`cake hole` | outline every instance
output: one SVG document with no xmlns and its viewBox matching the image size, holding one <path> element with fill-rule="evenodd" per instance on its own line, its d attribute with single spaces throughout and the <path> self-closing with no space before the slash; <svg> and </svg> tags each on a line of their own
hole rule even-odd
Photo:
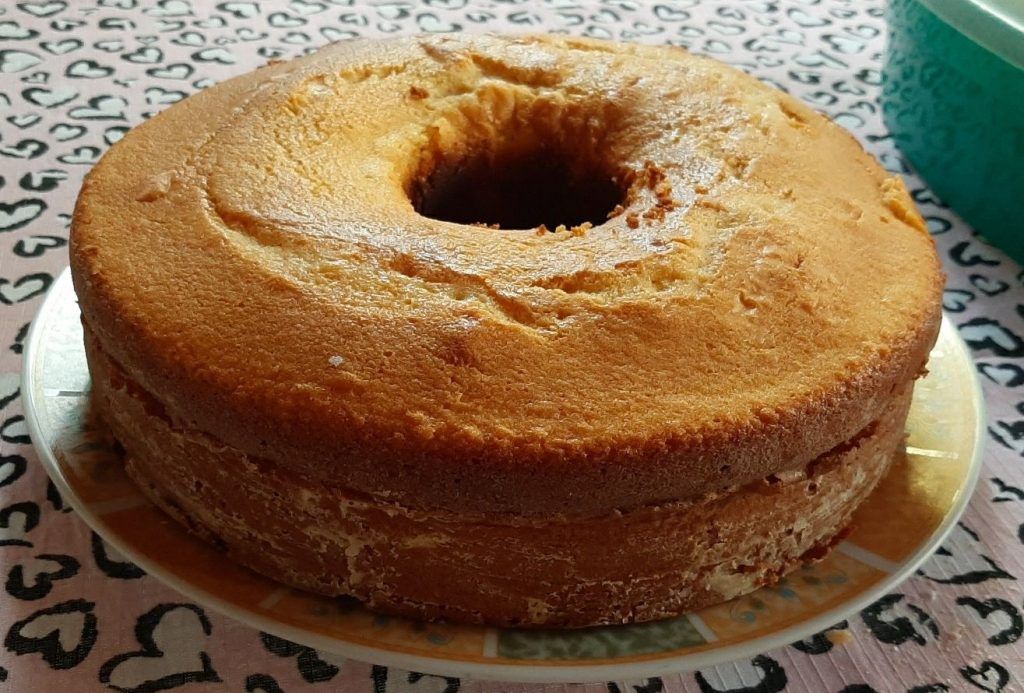
<svg viewBox="0 0 1024 693">
<path fill-rule="evenodd" d="M 610 172 L 592 168 L 582 169 L 571 162 L 569 154 L 549 147 L 541 147 L 534 151 L 518 153 L 482 154 L 439 167 L 420 183 L 413 196 L 414 209 L 424 216 L 443 221 L 505 229 L 536 229 L 542 226 L 552 231 L 559 227 L 574 228 L 588 223 L 594 226 L 604 223 L 612 211 L 624 200 L 624 193 Z"/>
<path fill-rule="evenodd" d="M 509 230 L 584 229 L 603 224 L 626 198 L 628 172 L 617 163 L 614 139 L 618 129 L 614 107 L 605 103 L 556 104 L 546 100 L 520 101 L 514 109 L 494 105 L 495 95 L 481 94 L 477 103 L 464 107 L 452 124 L 453 134 L 431 139 L 411 169 L 405 187 L 414 210 L 425 217 L 454 223 Z"/>
</svg>

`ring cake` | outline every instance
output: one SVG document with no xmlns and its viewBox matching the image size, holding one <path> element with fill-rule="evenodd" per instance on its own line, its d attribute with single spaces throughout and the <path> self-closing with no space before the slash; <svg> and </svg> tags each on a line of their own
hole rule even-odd
<svg viewBox="0 0 1024 693">
<path fill-rule="evenodd" d="M 827 552 L 901 447 L 912 389 L 938 333 L 942 277 L 934 246 L 900 179 L 886 173 L 847 133 L 798 101 L 736 70 L 680 50 L 557 37 L 438 36 L 335 44 L 302 59 L 271 65 L 198 93 L 134 129 L 89 173 L 75 209 L 70 264 L 82 311 L 95 405 L 123 447 L 129 474 L 156 504 L 243 565 L 301 589 L 358 598 L 373 609 L 418 617 L 503 625 L 571 627 L 662 618 L 744 594 Z"/>
</svg>

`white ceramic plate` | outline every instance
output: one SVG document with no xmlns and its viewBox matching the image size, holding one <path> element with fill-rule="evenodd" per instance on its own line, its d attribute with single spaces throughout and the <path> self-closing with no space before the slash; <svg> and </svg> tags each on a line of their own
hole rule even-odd
<svg viewBox="0 0 1024 693">
<path fill-rule="evenodd" d="M 142 496 L 127 477 L 107 432 L 89 413 L 89 377 L 83 350 L 79 313 L 68 271 L 56 281 L 33 324 L 27 343 L 22 387 L 27 423 L 41 459 L 64 498 L 98 534 L 149 573 L 194 600 L 252 626 L 305 645 L 357 659 L 423 672 L 482 679 L 533 682 L 574 682 L 631 679 L 692 670 L 750 656 L 807 637 L 860 610 L 907 578 L 942 542 L 967 504 L 980 469 L 984 419 L 981 394 L 967 349 L 946 319 L 931 357 L 928 376 L 918 383 L 909 420 L 906 452 L 857 514 L 852 534 L 820 563 L 794 572 L 776 586 L 675 619 L 646 624 L 567 631 L 526 631 L 427 623 L 376 615 L 348 602 L 297 591 L 239 567 L 168 519 Z"/>
</svg>

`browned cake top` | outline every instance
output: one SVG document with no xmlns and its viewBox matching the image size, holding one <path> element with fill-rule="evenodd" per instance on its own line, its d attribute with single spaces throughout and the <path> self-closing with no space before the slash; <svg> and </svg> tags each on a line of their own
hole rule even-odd
<svg viewBox="0 0 1024 693">
<path fill-rule="evenodd" d="M 554 37 L 447 36 L 335 44 L 305 58 L 265 68 L 199 93 L 132 131 L 101 160 L 83 186 L 72 228 L 72 268 L 88 330 L 175 425 L 202 429 L 233 446 L 327 482 L 417 505 L 535 513 L 570 507 L 587 513 L 688 496 L 805 463 L 863 431 L 904 383 L 918 374 L 937 331 L 942 276 L 932 242 L 899 179 L 887 174 L 847 133 L 797 101 L 729 67 L 677 50 Z"/>
</svg>

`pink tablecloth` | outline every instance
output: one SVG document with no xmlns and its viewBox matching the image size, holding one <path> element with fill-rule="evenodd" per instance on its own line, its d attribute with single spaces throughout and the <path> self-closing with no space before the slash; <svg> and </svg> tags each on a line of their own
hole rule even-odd
<svg viewBox="0 0 1024 693">
<path fill-rule="evenodd" d="M 290 57 L 333 40 L 417 32 L 500 30 L 561 30 L 576 34 L 654 43 L 676 43 L 740 66 L 798 95 L 851 130 L 888 168 L 904 175 L 939 245 L 949 278 L 945 307 L 975 353 L 989 408 L 989 437 L 982 480 L 965 517 L 943 551 L 897 591 L 847 621 L 853 642 L 837 645 L 823 635 L 731 665 L 656 680 L 587 685 L 587 691 L 897 691 L 1024 690 L 1023 590 L 1016 578 L 1024 576 L 1024 279 L 1020 267 L 980 239 L 930 193 L 894 148 L 879 117 L 879 73 L 885 26 L 882 2 L 768 0 L 636 2 L 410 0 L 390 2 L 323 0 L 201 2 L 197 0 L 35 0 L 0 4 L 0 446 L 0 579 L 5 583 L 0 602 L 0 687 L 14 691 L 162 690 L 166 689 L 260 691 L 321 689 L 373 693 L 538 690 L 543 688 L 426 676 L 349 661 L 277 640 L 197 606 L 113 554 L 61 501 L 38 464 L 25 432 L 18 392 L 21 346 L 30 320 L 54 276 L 65 266 L 68 218 L 83 174 L 127 128 L 197 89 L 279 57 Z"/>
</svg>

